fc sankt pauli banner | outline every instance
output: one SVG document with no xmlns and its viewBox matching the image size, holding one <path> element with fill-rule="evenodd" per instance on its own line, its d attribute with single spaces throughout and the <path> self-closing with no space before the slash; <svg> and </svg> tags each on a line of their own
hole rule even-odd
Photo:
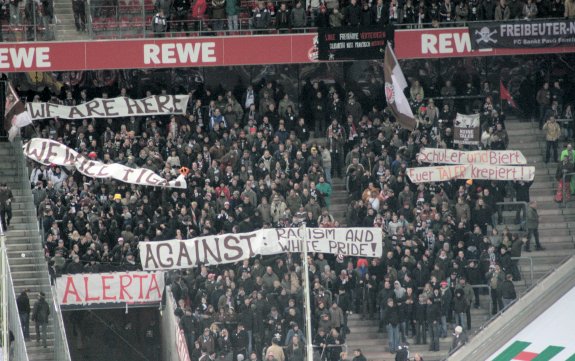
<svg viewBox="0 0 575 361">
<path fill-rule="evenodd" d="M 472 47 L 476 49 L 509 48 L 537 48 L 560 47 L 575 46 L 575 20 L 557 19 L 559 20 L 546 20 L 542 20 L 470 23 L 469 30 Z"/>
<path fill-rule="evenodd" d="M 341 28 L 322 28 L 318 29 L 318 60 L 360 60 L 381 59 L 384 57 L 386 42 L 386 30 L 382 27 L 345 27 Z"/>
</svg>

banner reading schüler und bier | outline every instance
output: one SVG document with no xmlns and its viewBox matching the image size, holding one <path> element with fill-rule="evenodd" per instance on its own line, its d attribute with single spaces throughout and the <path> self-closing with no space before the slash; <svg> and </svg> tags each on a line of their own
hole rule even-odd
<svg viewBox="0 0 575 361">
<path fill-rule="evenodd" d="M 132 99 L 125 97 L 120 97 L 108 99 L 97 98 L 85 103 L 74 106 L 68 106 L 57 104 L 37 102 L 31 102 L 26 104 L 26 108 L 28 112 L 33 120 L 57 117 L 63 119 L 106 118 L 138 116 L 166 115 L 171 114 L 185 114 L 186 109 L 189 98 L 189 95 L 160 95 L 156 96 L 152 96 L 142 99 Z"/>
<path fill-rule="evenodd" d="M 508 48 L 538 48 L 575 46 L 575 19 L 543 20 L 516 21 L 498 22 L 483 22 L 477 23 L 471 22 L 469 26 L 472 48 L 477 49 Z"/>
<path fill-rule="evenodd" d="M 463 164 L 461 165 L 435 166 L 431 167 L 407 168 L 407 174 L 412 183 L 434 182 L 449 181 L 459 179 L 499 180 L 502 181 L 533 181 L 535 174 L 535 167 L 531 166 L 497 166 L 486 164 Z"/>
<path fill-rule="evenodd" d="M 156 303 L 161 302 L 165 284 L 163 272 L 119 272 L 115 273 L 84 274 L 64 275 L 56 279 L 56 287 L 58 302 L 63 306 L 117 303 L 139 304 L 152 303 Z"/>
<path fill-rule="evenodd" d="M 288 252 L 297 253 L 303 251 L 302 247 L 303 231 L 298 228 L 282 228 L 278 229 L 263 229 L 252 232 L 201 237 L 184 240 L 174 240 L 151 242 L 140 242 L 138 246 L 143 270 L 165 270 L 196 267 L 200 264 L 213 265 L 232 263 L 260 255 L 274 255 Z M 378 228 L 309 228 L 305 234 L 309 252 L 334 254 L 347 256 L 370 257 L 382 257 L 382 230 Z"/>
</svg>

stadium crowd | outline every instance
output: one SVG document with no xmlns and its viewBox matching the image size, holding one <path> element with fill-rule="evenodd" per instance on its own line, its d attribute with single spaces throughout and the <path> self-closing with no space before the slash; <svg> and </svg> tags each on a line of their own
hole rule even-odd
<svg viewBox="0 0 575 361">
<path fill-rule="evenodd" d="M 500 234 L 495 227 L 503 222 L 501 210 L 495 203 L 508 199 L 529 202 L 529 182 L 454 181 L 413 185 L 405 175 L 406 168 L 421 165 L 416 156 L 421 147 L 457 148 L 453 141 L 454 107 L 473 108 L 481 112 L 482 135 L 479 149 L 506 149 L 509 141 L 503 113 L 488 83 L 482 90 L 469 90 L 475 101 L 454 99 L 459 94 L 449 80 L 436 90 L 436 100 L 424 96 L 428 89 L 412 78 L 408 98 L 420 125 L 413 133 L 401 128 L 379 102 L 381 91 L 360 99 L 340 86 L 309 81 L 303 87 L 299 105 L 273 81 L 250 85 L 237 96 L 231 91 L 216 92 L 200 87 L 193 91 L 186 116 L 164 116 L 120 119 L 46 120 L 35 123 L 37 134 L 65 144 L 92 159 L 151 169 L 167 179 L 174 179 L 187 167 L 187 189 L 141 187 L 110 180 L 95 180 L 62 167 L 31 164 L 30 180 L 45 239 L 45 254 L 55 278 L 65 273 L 102 272 L 141 269 L 137 245 L 141 241 L 180 239 L 265 228 L 306 225 L 312 227 L 380 227 L 384 233 L 384 253 L 381 259 L 346 258 L 341 255 L 309 255 L 314 345 L 320 357 L 334 361 L 344 359 L 348 315 L 354 313 L 379 321 L 379 330 L 388 334 L 390 352 L 397 352 L 401 342 L 430 343 L 430 350 L 439 351 L 439 338 L 447 337 L 456 325 L 471 329 L 471 307 L 480 307 L 480 285 L 489 285 L 494 314 L 514 300 L 513 281 L 521 278 L 513 259 L 529 248 L 530 239 L 506 230 Z M 258 257 L 232 265 L 212 266 L 169 273 L 169 283 L 179 306 L 177 311 L 192 360 L 237 360 L 300 361 L 304 359 L 302 261 L 299 254 L 287 254 L 280 257 Z M 342 179 L 350 198 L 345 220 L 336 220 L 330 213 L 333 180 Z M 88 101 L 86 90 L 68 89 L 49 101 L 72 105 Z M 526 229 L 537 229 L 536 205 L 532 203 L 527 213 Z M 354 361 L 361 361 L 361 351 L 355 351 Z M 130 96 L 125 88 L 117 95 Z"/>
</svg>

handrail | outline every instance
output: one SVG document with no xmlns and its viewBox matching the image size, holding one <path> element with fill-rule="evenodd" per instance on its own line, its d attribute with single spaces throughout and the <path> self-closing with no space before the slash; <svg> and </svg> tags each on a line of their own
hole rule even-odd
<svg viewBox="0 0 575 361">
<path fill-rule="evenodd" d="M 566 208 L 566 189 L 568 185 L 566 183 L 566 178 L 569 176 L 575 176 L 575 172 L 572 172 L 568 173 L 564 173 L 562 176 L 562 208 Z M 569 192 L 571 192 L 570 187 L 570 183 L 569 186 Z"/>
<path fill-rule="evenodd" d="M 534 280 L 533 264 L 533 260 L 532 257 L 520 256 L 522 257 L 511 257 L 512 260 L 518 260 L 516 261 L 522 260 L 524 259 L 529 261 L 530 265 L 530 285 L 533 284 Z M 527 286 L 526 282 L 525 281 L 525 286 Z"/>
<path fill-rule="evenodd" d="M 528 202 L 520 201 L 505 201 L 503 202 L 498 202 L 497 201 L 496 206 L 500 206 L 503 207 L 507 205 L 509 206 L 518 205 L 522 206 L 524 211 L 523 214 L 524 219 L 523 219 L 525 222 L 521 222 L 521 226 L 522 225 L 526 222 L 527 215 L 527 212 Z"/>
<path fill-rule="evenodd" d="M 524 295 L 528 293 L 537 286 L 541 283 L 550 275 L 567 262 L 571 259 L 571 257 L 567 257 L 562 260 L 559 264 L 553 267 L 546 273 L 535 283 L 528 288 L 519 296 L 514 300 L 506 307 L 493 316 L 472 333 L 469 337 L 472 337 L 476 335 L 484 329 L 489 325 L 496 319 L 502 315 L 507 309 L 514 304 Z M 452 354 L 456 351 L 460 349 L 460 347 L 449 352 L 448 356 L 441 361 L 447 361 Z"/>
<path fill-rule="evenodd" d="M 468 27 L 470 23 L 471 25 L 476 23 L 480 24 L 491 23 L 510 23 L 529 22 L 530 20 L 522 19 L 508 19 L 503 21 L 493 20 L 476 20 L 472 21 L 466 20 L 457 20 L 445 22 L 439 22 L 440 28 L 443 27 L 447 28 L 448 27 Z M 411 29 L 402 29 L 404 28 L 416 26 L 416 29 L 434 27 L 434 23 L 428 22 L 430 23 L 395 23 L 396 30 L 413 30 Z M 565 18 L 543 18 L 543 20 L 562 20 Z M 446 26 L 440 26 L 444 24 Z"/>
<path fill-rule="evenodd" d="M 24 336 L 20 318 L 19 317 L 19 311 L 17 305 L 17 299 L 13 285 L 13 281 L 10 269 L 7 264 L 6 269 L 6 283 L 10 285 L 7 289 L 9 293 L 8 298 L 8 302 L 2 306 L 8 308 L 10 312 L 8 319 L 9 324 L 11 325 L 10 329 L 14 335 L 14 350 L 12 350 L 10 346 L 5 352 L 10 355 L 10 360 L 14 359 L 20 361 L 28 361 L 29 359 L 27 351 L 26 341 Z M 7 254 L 3 254 L 4 262 L 8 262 Z M 1 221 L 0 223 L 0 229 L 1 227 Z M 3 230 L 2 233 L 3 238 Z"/>
<path fill-rule="evenodd" d="M 55 289 L 52 285 L 49 270 L 46 262 L 41 262 L 40 264 L 36 264 L 36 270 L 40 272 L 46 280 L 38 287 L 45 293 L 50 292 L 52 296 L 51 308 L 54 333 L 54 353 L 55 359 L 65 361 L 71 361 L 71 356 L 69 348 L 68 341 L 62 316 L 61 310 L 57 301 Z M 18 166 L 22 168 L 21 182 L 29 187 L 28 167 L 25 158 L 21 156 Z M 44 238 L 39 225 L 37 236 L 35 237 L 31 237 L 33 243 L 33 238 L 40 242 L 40 246 L 43 247 Z M 12 144 L 16 152 L 21 151 L 22 147 L 22 143 L 20 139 L 16 139 Z M 42 223 L 42 230 L 43 228 L 43 221 Z"/>
</svg>

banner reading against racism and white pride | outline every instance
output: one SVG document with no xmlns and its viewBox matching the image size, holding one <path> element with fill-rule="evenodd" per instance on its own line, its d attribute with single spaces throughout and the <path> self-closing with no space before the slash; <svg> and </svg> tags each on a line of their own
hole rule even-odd
<svg viewBox="0 0 575 361">
<path fill-rule="evenodd" d="M 456 179 L 502 180 L 503 181 L 533 181 L 535 174 L 535 167 L 531 166 L 506 166 L 483 164 L 466 164 L 464 165 L 457 165 L 411 168 L 407 168 L 407 174 L 413 183 L 448 181 Z"/>
<path fill-rule="evenodd" d="M 39 163 L 46 165 L 54 164 L 60 166 L 73 167 L 81 173 L 92 178 L 111 178 L 126 183 L 149 186 L 159 186 L 173 188 L 187 188 L 187 183 L 183 175 L 179 175 L 177 179 L 168 181 L 147 168 L 131 168 L 118 163 L 110 164 L 105 164 L 96 160 L 93 160 L 58 142 L 49 139 L 37 138 L 33 138 L 23 146 L 23 151 L 25 156 Z"/>
<path fill-rule="evenodd" d="M 59 304 L 63 306 L 76 305 L 86 305 L 112 303 L 124 303 L 133 304 L 156 303 L 161 301 L 165 285 L 163 272 L 119 272 L 115 273 L 82 274 L 64 275 L 56 279 L 56 289 Z"/>
<path fill-rule="evenodd" d="M 480 140 L 480 114 L 465 115 L 457 113 L 457 115 L 454 124 L 454 144 L 474 145 L 478 145 Z"/>
<path fill-rule="evenodd" d="M 263 229 L 252 232 L 201 237 L 184 240 L 175 240 L 152 242 L 142 242 L 138 244 L 143 270 L 165 270 L 195 267 L 199 264 L 213 265 L 231 263 L 261 255 L 272 255 L 290 252 L 302 252 L 301 240 L 304 235 L 302 230 L 298 228 L 282 228 L 278 229 Z M 382 230 L 378 228 L 309 228 L 306 235 L 308 251 L 362 257 L 382 257 Z"/>
<path fill-rule="evenodd" d="M 110 99 L 97 98 L 80 105 L 70 106 L 49 103 L 35 102 L 30 102 L 26 104 L 26 108 L 33 120 L 57 117 L 63 119 L 106 118 L 111 118 L 137 116 L 146 116 L 176 114 L 185 114 L 186 109 L 189 98 L 189 95 L 157 95 L 141 99 L 132 99 L 125 97 L 110 98 Z"/>
<path fill-rule="evenodd" d="M 527 160 L 520 151 L 514 150 L 490 150 L 468 151 L 462 151 L 449 149 L 429 148 L 423 148 L 417 155 L 418 159 L 424 163 L 458 164 L 476 164 L 499 165 L 522 165 L 527 164 Z"/>
</svg>

